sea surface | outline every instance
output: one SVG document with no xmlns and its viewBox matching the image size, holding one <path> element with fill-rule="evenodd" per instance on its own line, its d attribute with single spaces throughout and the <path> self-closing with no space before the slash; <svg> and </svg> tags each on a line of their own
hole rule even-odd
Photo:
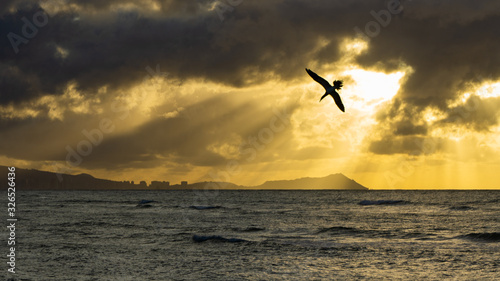
<svg viewBox="0 0 500 281">
<path fill-rule="evenodd" d="M 17 191 L 16 196 L 16 274 L 8 274 L 6 262 L 8 232 L 2 230 L 3 268 L 0 275 L 15 280 L 359 280 L 500 280 L 500 191 L 215 191 Z M 6 226 L 6 212 L 2 212 L 3 220 Z"/>
</svg>

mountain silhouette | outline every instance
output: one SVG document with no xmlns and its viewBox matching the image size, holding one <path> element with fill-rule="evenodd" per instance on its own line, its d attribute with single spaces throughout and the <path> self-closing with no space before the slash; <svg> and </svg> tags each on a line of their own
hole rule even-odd
<svg viewBox="0 0 500 281">
<path fill-rule="evenodd" d="M 326 177 L 318 178 L 303 178 L 291 180 L 268 181 L 258 186 L 242 186 L 227 182 L 198 182 L 190 184 L 186 182 L 179 184 L 171 185 L 167 182 L 153 182 L 148 186 L 146 182 L 142 181 L 137 184 L 132 181 L 116 181 L 96 178 L 91 175 L 83 173 L 78 175 L 60 174 L 44 171 L 16 168 L 15 173 L 15 178 L 16 188 L 26 190 L 111 190 L 109 189 L 120 190 L 141 189 L 184 190 L 197 189 L 201 190 L 212 189 L 230 190 L 247 189 L 327 189 L 350 190 L 367 190 L 367 188 L 341 174 L 333 174 Z M 9 185 L 5 176 L 2 181 L 5 188 Z M 6 166 L 0 166 L 0 170 L 8 171 Z"/>
<path fill-rule="evenodd" d="M 261 185 L 254 187 L 260 189 L 325 189 L 348 190 L 368 190 L 368 188 L 360 184 L 353 180 L 348 178 L 342 174 L 338 173 L 336 174 L 332 174 L 328 176 L 319 178 L 311 178 L 309 177 L 292 180 L 287 180 L 267 181 Z"/>
</svg>

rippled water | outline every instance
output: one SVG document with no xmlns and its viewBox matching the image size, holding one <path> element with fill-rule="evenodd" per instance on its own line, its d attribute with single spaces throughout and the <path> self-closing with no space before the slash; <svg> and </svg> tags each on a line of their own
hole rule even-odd
<svg viewBox="0 0 500 281">
<path fill-rule="evenodd" d="M 373 278 L 414 280 L 421 279 L 492 280 L 499 277 L 500 253 L 500 191 L 206 191 L 25 191 L 17 193 L 17 246 L 16 275 L 8 275 L 6 265 L 1 274 L 21 280 L 324 280 Z M 3 242 L 8 237 L 3 233 Z"/>
</svg>

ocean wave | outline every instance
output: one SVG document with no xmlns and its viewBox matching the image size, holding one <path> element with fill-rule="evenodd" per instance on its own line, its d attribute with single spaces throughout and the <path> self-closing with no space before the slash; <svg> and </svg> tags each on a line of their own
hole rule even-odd
<svg viewBox="0 0 500 281">
<path fill-rule="evenodd" d="M 406 203 L 405 201 L 401 200 L 363 200 L 358 203 L 360 205 L 388 205 L 397 204 Z"/>
<path fill-rule="evenodd" d="M 500 199 L 492 199 L 494 200 L 487 201 L 484 203 L 500 203 Z"/>
<path fill-rule="evenodd" d="M 211 240 L 211 241 L 222 242 L 236 243 L 239 242 L 249 242 L 248 240 L 237 238 L 227 238 L 217 235 L 206 236 L 202 235 L 193 235 L 192 240 L 195 242 L 203 242 Z"/>
<path fill-rule="evenodd" d="M 67 200 L 60 200 L 57 202 L 66 203 L 93 203 L 97 202 L 100 203 L 105 202 L 103 203 L 108 203 L 109 201 L 98 200 L 82 199 L 69 199 Z"/>
<path fill-rule="evenodd" d="M 243 229 L 239 228 L 235 228 L 231 229 L 234 231 L 241 232 L 253 232 L 264 231 L 265 229 L 266 228 L 256 227 L 248 227 Z"/>
<path fill-rule="evenodd" d="M 455 206 L 449 207 L 449 210 L 462 211 L 474 210 L 473 209 L 475 208 L 465 205 L 461 206 Z"/>
<path fill-rule="evenodd" d="M 65 200 L 54 200 L 53 202 L 69 204 L 133 204 L 138 202 L 135 200 L 115 200 L 95 199 L 69 199 Z"/>
<path fill-rule="evenodd" d="M 138 226 L 134 224 L 126 223 L 116 223 L 104 221 L 99 221 L 89 220 L 91 221 L 71 222 L 65 222 L 45 225 L 45 227 L 47 227 L 64 228 L 66 232 L 66 230 L 75 229 L 89 228 L 93 228 L 100 227 L 109 229 L 112 228 L 138 228 Z"/>
<path fill-rule="evenodd" d="M 413 232 L 405 233 L 403 234 L 402 232 L 402 238 L 408 239 L 425 240 L 430 240 L 439 239 L 438 234 L 432 233 L 427 233 L 415 231 Z"/>
<path fill-rule="evenodd" d="M 136 207 L 141 208 L 150 208 L 154 206 L 148 203 L 154 203 L 157 201 L 151 200 L 146 200 L 144 199 L 140 201 L 136 206 Z"/>
<path fill-rule="evenodd" d="M 215 209 L 224 208 L 221 206 L 199 206 L 191 205 L 193 206 L 189 206 L 189 208 L 199 210 Z"/>
<path fill-rule="evenodd" d="M 363 232 L 355 228 L 347 227 L 340 227 L 336 226 L 334 227 L 322 228 L 316 232 L 318 233 L 316 234 L 325 233 L 341 234 L 352 233 L 359 233 Z"/>
<path fill-rule="evenodd" d="M 315 233 L 318 235 L 324 235 L 326 234 L 331 236 L 360 237 L 375 238 L 373 237 L 388 238 L 395 238 L 397 237 L 405 239 L 420 239 L 424 240 L 429 239 L 433 239 L 435 236 L 435 234 L 429 233 L 423 233 L 417 232 L 409 233 L 399 230 L 375 229 L 363 229 L 351 227 L 336 226 L 332 227 L 322 228 Z"/>
<path fill-rule="evenodd" d="M 459 238 L 463 238 L 471 240 L 477 240 L 491 242 L 500 242 L 500 232 L 494 232 L 492 233 L 471 233 L 461 236 L 459 236 Z"/>
<path fill-rule="evenodd" d="M 154 206 L 150 204 L 149 204 L 139 204 L 135 206 L 138 208 L 150 208 Z"/>
<path fill-rule="evenodd" d="M 316 232 L 316 234 L 328 234 L 334 236 L 344 236 L 373 237 L 392 237 L 396 235 L 390 231 L 384 230 L 365 230 L 356 228 L 346 227 L 342 227 L 334 226 L 336 227 L 323 228 Z"/>
<path fill-rule="evenodd" d="M 269 246 L 269 247 L 282 249 L 285 247 L 299 248 L 303 249 L 318 250 L 324 250 L 333 249 L 349 251 L 358 251 L 365 248 L 355 244 L 342 242 L 341 243 L 335 241 L 327 240 L 316 240 L 304 239 L 302 237 L 295 239 L 288 238 L 282 237 L 277 238 L 269 239 L 260 242 L 261 245 Z"/>
<path fill-rule="evenodd" d="M 278 244 L 281 245 L 286 245 L 304 248 L 319 249 L 336 249 L 346 247 L 346 244 L 339 243 L 330 241 L 319 241 L 304 239 L 300 240 L 284 240 L 279 242 Z"/>
</svg>

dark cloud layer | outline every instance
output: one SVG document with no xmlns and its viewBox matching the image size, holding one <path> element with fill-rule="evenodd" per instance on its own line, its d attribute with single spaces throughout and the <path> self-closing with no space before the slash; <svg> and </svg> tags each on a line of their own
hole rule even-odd
<svg viewBox="0 0 500 281">
<path fill-rule="evenodd" d="M 161 4 L 166 15 L 160 16 L 142 11 L 107 10 L 114 2 L 90 2 L 72 1 L 80 6 L 82 10 L 60 12 L 51 16 L 48 21 L 28 43 L 18 45 L 19 53 L 15 53 L 6 36 L 2 36 L 2 49 L 0 55 L 2 76 L 7 76 L 1 82 L 2 93 L 0 103 L 16 102 L 47 94 L 59 95 L 69 81 L 76 82 L 80 89 L 90 94 L 105 84 L 112 88 L 125 88 L 143 78 L 145 66 L 160 64 L 164 70 L 181 79 L 199 77 L 236 86 L 242 86 L 275 78 L 290 79 L 303 74 L 303 67 L 315 60 L 334 61 L 340 57 L 338 46 L 340 41 L 353 34 L 353 26 L 360 24 L 360 16 L 378 6 L 373 4 L 363 7 L 358 3 L 345 5 L 341 2 L 327 1 L 310 4 L 300 1 L 248 1 L 225 13 L 223 22 L 215 11 L 203 11 L 189 6 L 201 6 L 195 1 L 167 1 Z M 0 25 L 2 34 L 15 33 L 22 36 L 23 17 L 29 19 L 42 8 L 34 4 L 16 12 L 2 15 Z M 173 17 L 171 9 L 189 10 L 194 15 Z M 319 38 L 326 38 L 331 42 L 318 51 L 316 47 Z M 68 52 L 67 57 L 62 58 L 56 48 L 62 48 Z M 100 9 L 101 13 L 87 14 L 84 9 Z M 335 17 L 331 17 L 331 11 L 338 11 Z"/>
<path fill-rule="evenodd" d="M 245 1 L 231 11 L 225 11 L 223 23 L 215 11 L 203 11 L 212 1 L 158 1 L 163 17 L 142 11 L 117 11 L 110 8 L 123 1 L 75 1 L 69 1 L 82 9 L 58 13 L 50 17 L 48 24 L 40 28 L 38 34 L 26 44 L 19 45 L 19 54 L 14 53 L 6 36 L 2 36 L 1 68 L 2 74 L 0 103 L 4 104 L 47 94 L 59 94 L 69 81 L 76 81 L 81 89 L 91 93 L 101 86 L 126 87 L 144 77 L 144 66 L 160 64 L 171 74 L 181 78 L 201 77 L 237 86 L 241 86 L 271 78 L 290 79 L 303 74 L 301 70 L 313 60 L 334 62 L 340 56 L 338 46 L 341 39 L 354 36 L 354 26 L 364 30 L 365 24 L 373 20 L 370 11 L 387 10 L 387 1 L 258 1 Z M 415 71 L 405 84 L 400 96 L 408 103 L 418 106 L 436 105 L 442 108 L 466 82 L 482 77 L 499 77 L 499 35 L 497 27 L 500 20 L 499 7 L 493 3 L 487 5 L 468 1 L 455 1 L 449 4 L 460 8 L 451 9 L 448 5 L 432 5 L 432 1 L 403 1 L 403 13 L 392 15 L 388 27 L 382 27 L 378 35 L 371 39 L 369 51 L 358 60 L 365 67 L 381 67 L 389 70 L 401 63 L 409 64 Z M 22 35 L 23 17 L 30 19 L 41 8 L 35 3 L 14 13 L 3 13 L 0 23 L 2 34 L 14 33 Z M 483 12 L 482 16 L 464 22 L 471 7 L 475 13 Z M 319 50 L 315 48 L 319 38 L 325 38 L 331 42 Z M 57 51 L 57 46 L 68 50 L 68 56 L 62 59 Z M 85 10 L 96 10 L 102 13 L 86 14 Z M 439 11 L 447 16 L 440 16 Z"/>
<path fill-rule="evenodd" d="M 453 107 L 448 106 L 464 92 L 473 90 L 472 85 L 483 81 L 500 79 L 500 54 L 497 50 L 500 46 L 500 33 L 496 27 L 500 24 L 499 4 L 492 1 L 478 3 L 471 1 L 442 1 L 438 4 L 431 1 L 406 2 L 402 16 L 394 19 L 379 35 L 371 40 L 368 52 L 357 59 L 365 67 L 378 66 L 390 71 L 400 63 L 411 66 L 414 71 L 403 85 L 390 107 L 378 114 L 380 127 L 386 127 L 385 136 L 371 144 L 371 152 L 384 153 L 389 150 L 393 153 L 409 153 L 408 146 L 398 136 L 404 135 L 425 136 L 429 130 L 422 117 L 423 111 L 427 108 L 440 111 L 446 117 L 436 125 L 446 123 L 453 125 L 465 124 L 471 129 L 479 131 L 487 131 L 490 127 L 498 124 L 498 112 L 500 108 L 496 103 L 488 104 L 492 100 L 480 100 L 477 96 L 474 101 L 479 106 L 472 111 L 468 105 Z M 380 149 L 383 147 L 392 147 L 389 149 Z"/>
<path fill-rule="evenodd" d="M 373 39 L 369 51 L 358 60 L 363 64 L 368 67 L 377 63 L 397 59 L 413 68 L 414 72 L 404 85 L 400 92 L 399 97 L 412 105 L 424 107 L 430 105 L 446 108 L 446 102 L 455 98 L 458 93 L 462 92 L 469 82 L 488 77 L 500 78 L 500 69 L 497 64 L 500 60 L 500 54 L 496 51 L 500 44 L 498 29 L 494 28 L 500 21 L 500 13 L 465 25 L 458 20 L 444 25 L 440 22 L 440 18 L 411 19 L 406 17 L 398 19 L 377 37 Z"/>
<path fill-rule="evenodd" d="M 32 20 L 34 14 L 44 10 L 38 1 L 25 1 L 20 4 L 9 1 L 0 6 L 0 105 L 19 104 L 46 95 L 61 95 L 69 83 L 73 83 L 86 95 L 93 95 L 100 87 L 107 86 L 109 90 L 127 89 L 141 81 L 147 73 L 145 67 L 160 65 L 161 70 L 180 80 L 198 78 L 240 87 L 277 79 L 288 80 L 305 77 L 303 68 L 312 64 L 333 63 L 342 56 L 339 44 L 346 38 L 355 36 L 354 27 L 364 30 L 366 24 L 375 20 L 370 13 L 387 9 L 388 1 L 302 1 L 296 0 L 274 1 L 245 1 L 225 13 L 223 22 L 216 11 L 206 11 L 215 1 L 170 0 L 156 1 L 159 11 L 152 11 L 141 7 L 142 1 L 87 1 L 71 0 L 72 7 L 50 15 L 47 24 L 39 28 L 36 35 L 18 46 L 19 52 L 14 51 L 7 36 L 11 32 L 21 36 L 25 18 Z M 424 137 L 430 129 L 421 120 L 421 112 L 427 108 L 439 110 L 447 115 L 441 123 L 458 122 L 483 131 L 498 123 L 498 102 L 489 105 L 481 99 L 477 112 L 457 121 L 451 119 L 458 108 L 448 108 L 448 104 L 466 90 L 471 82 L 480 82 L 486 79 L 497 80 L 500 76 L 500 32 L 500 2 L 464 0 L 454 1 L 401 1 L 404 8 L 401 13 L 392 15 L 387 27 L 381 26 L 379 34 L 370 39 L 368 51 L 356 60 L 365 68 L 390 71 L 405 65 L 413 68 L 413 73 L 406 79 L 393 103 L 377 116 L 386 133 L 370 147 L 373 153 L 406 153 L 413 150 L 410 138 Z M 207 143 L 219 141 L 209 131 L 231 128 L 207 123 L 194 128 L 190 121 L 175 118 L 154 120 L 130 135 L 106 141 L 88 158 L 100 163 L 117 156 L 115 147 L 125 150 L 122 161 L 131 161 L 160 154 L 177 156 L 197 165 L 207 165 L 219 163 L 225 159 L 204 150 L 200 140 L 209 139 Z M 214 117 L 214 122 L 251 114 L 257 107 L 238 108 L 239 113 L 228 113 L 227 117 Z M 116 7 L 125 3 L 136 4 L 137 8 L 125 10 Z M 198 105 L 199 112 L 208 113 L 202 108 L 214 106 L 208 102 Z M 22 122 L 44 123 L 49 121 L 36 119 Z M 391 136 L 396 136 L 402 140 L 394 145 Z M 394 147 L 389 150 L 382 148 L 382 144 Z M 318 46 L 319 39 L 326 40 L 324 45 Z M 151 135 L 148 139 L 140 138 L 143 134 Z M 5 120 L 4 127 L 14 125 Z M 175 134 L 166 133 L 175 129 Z"/>
</svg>

